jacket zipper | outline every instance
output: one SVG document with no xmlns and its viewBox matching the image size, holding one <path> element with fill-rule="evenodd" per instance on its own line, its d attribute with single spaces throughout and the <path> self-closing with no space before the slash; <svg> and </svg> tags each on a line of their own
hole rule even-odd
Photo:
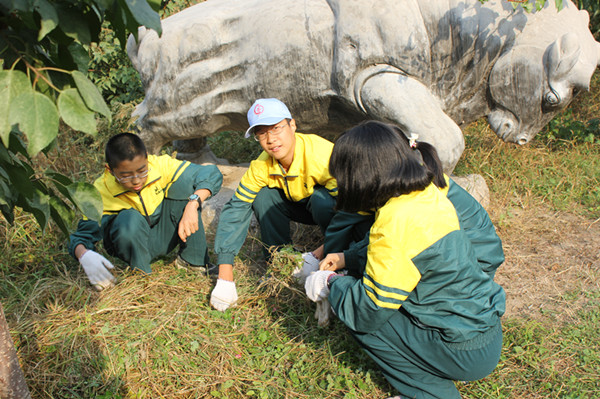
<svg viewBox="0 0 600 399">
<path fill-rule="evenodd" d="M 278 163 L 279 166 L 282 173 L 281 177 L 282 176 L 283 177 L 286 189 L 288 194 L 288 199 L 289 197 L 290 201 L 295 202 L 291 194 L 288 183 L 287 176 L 287 172 L 286 174 L 282 166 Z"/>
<path fill-rule="evenodd" d="M 151 222 L 146 208 L 145 204 L 141 195 L 141 191 L 137 193 L 144 211 L 144 215 L 149 226 L 151 226 Z"/>
</svg>

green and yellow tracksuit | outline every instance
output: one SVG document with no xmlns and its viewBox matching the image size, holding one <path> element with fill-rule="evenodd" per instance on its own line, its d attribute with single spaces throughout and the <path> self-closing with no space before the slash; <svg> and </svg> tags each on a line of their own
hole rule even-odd
<svg viewBox="0 0 600 399">
<path fill-rule="evenodd" d="M 469 193 L 451 179 L 445 175 L 446 187 L 441 190 L 453 204 L 458 216 L 461 228 L 469 238 L 481 267 L 493 278 L 496 270 L 505 260 L 501 241 L 488 214 L 478 201 L 473 198 Z M 361 277 L 365 269 L 369 239 L 368 232 L 374 220 L 374 213 L 352 214 L 345 218 L 334 218 L 328 227 L 325 238 L 325 253 L 338 252 L 343 252 L 348 272 L 356 277 Z M 331 247 L 336 246 L 333 250 L 328 250 L 327 244 L 329 241 Z M 363 236 L 362 240 L 356 238 Z"/>
<path fill-rule="evenodd" d="M 488 375 L 498 364 L 502 343 L 500 319 L 505 309 L 505 294 L 503 289 L 493 281 L 493 272 L 503 258 L 500 241 L 493 229 L 479 228 L 480 240 L 474 243 L 461 224 L 461 216 L 447 195 L 452 187 L 446 192 L 432 184 L 424 190 L 392 198 L 376 212 L 374 223 L 370 230 L 366 267 L 361 279 L 348 276 L 332 279 L 329 300 L 334 311 L 369 355 L 377 362 L 390 382 L 403 396 L 421 398 L 451 398 L 460 397 L 452 380 L 475 380 Z M 478 225 L 477 219 L 486 219 L 478 210 L 463 210 L 462 217 Z M 477 244 L 498 252 L 489 256 L 475 250 Z"/>
<path fill-rule="evenodd" d="M 222 183 L 222 175 L 215 165 L 199 165 L 175 159 L 167 155 L 160 156 L 148 155 L 148 176 L 144 187 L 137 193 L 125 189 L 107 169 L 94 183 L 101 195 L 103 204 L 103 212 L 100 225 L 93 220 L 79 220 L 77 231 L 70 236 L 69 253 L 75 258 L 74 252 L 77 245 L 82 244 L 88 249 L 94 249 L 97 242 L 104 239 L 104 246 L 108 253 L 121 259 L 131 267 L 149 273 L 151 272 L 150 262 L 158 256 L 165 255 L 180 244 L 180 254 L 183 259 L 194 265 L 204 265 L 207 261 L 207 248 L 204 230 L 199 209 L 199 230 L 188 238 L 186 243 L 181 242 L 177 234 L 178 226 L 189 197 L 197 189 L 208 189 L 212 196 L 219 191 Z"/>
<path fill-rule="evenodd" d="M 295 144 L 293 162 L 286 173 L 279 163 L 264 151 L 256 160 L 252 161 L 249 168 L 243 176 L 233 197 L 224 207 L 220 215 L 215 242 L 215 248 L 219 264 L 231 264 L 244 243 L 253 211 L 260 225 L 262 240 L 266 247 L 283 245 L 291 243 L 290 224 L 291 220 L 306 224 L 318 224 L 324 232 L 334 214 L 335 198 L 337 194 L 337 185 L 335 179 L 329 173 L 328 165 L 333 147 L 332 143 L 316 135 L 295 133 Z"/>
</svg>

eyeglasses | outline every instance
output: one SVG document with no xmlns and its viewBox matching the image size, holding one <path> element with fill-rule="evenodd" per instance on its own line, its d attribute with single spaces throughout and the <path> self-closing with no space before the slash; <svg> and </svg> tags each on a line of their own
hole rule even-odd
<svg viewBox="0 0 600 399">
<path fill-rule="evenodd" d="M 281 123 L 275 125 L 268 129 L 264 129 L 254 134 L 254 139 L 259 142 L 263 141 L 267 139 L 267 133 L 271 134 L 272 136 L 276 136 L 282 133 L 282 132 L 286 125 L 281 122 Z M 286 124 L 289 125 L 289 123 L 286 119 Z"/>
<path fill-rule="evenodd" d="M 147 177 L 150 169 L 149 168 L 144 171 L 138 174 L 123 177 L 119 177 L 115 175 L 114 176 L 120 183 L 124 183 L 129 182 L 135 179 L 142 179 Z"/>
</svg>

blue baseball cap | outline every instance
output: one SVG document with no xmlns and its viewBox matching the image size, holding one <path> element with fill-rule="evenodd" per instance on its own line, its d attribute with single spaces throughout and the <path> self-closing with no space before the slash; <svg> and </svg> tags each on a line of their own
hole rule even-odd
<svg viewBox="0 0 600 399">
<path fill-rule="evenodd" d="M 247 118 L 250 125 L 245 134 L 245 138 L 250 138 L 256 126 L 265 126 L 274 125 L 285 119 L 292 119 L 290 112 L 285 104 L 276 98 L 268 98 L 266 99 L 260 99 L 256 100 L 247 113 Z"/>
</svg>

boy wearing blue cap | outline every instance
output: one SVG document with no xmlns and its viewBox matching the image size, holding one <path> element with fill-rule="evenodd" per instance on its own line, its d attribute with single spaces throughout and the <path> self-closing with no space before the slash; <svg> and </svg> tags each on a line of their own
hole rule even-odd
<svg viewBox="0 0 600 399">
<path fill-rule="evenodd" d="M 273 246 L 280 246 L 291 243 L 290 221 L 319 226 L 324 233 L 334 213 L 337 184 L 329 172 L 328 165 L 333 146 L 331 142 L 317 135 L 296 133 L 296 124 L 285 104 L 276 98 L 257 99 L 247 113 L 249 126 L 245 138 L 253 136 L 263 149 L 263 153 L 251 163 L 232 198 L 224 207 L 220 216 L 215 241 L 215 251 L 218 257 L 219 277 L 211 296 L 211 304 L 216 310 L 224 311 L 238 300 L 233 275 L 233 260 L 244 243 L 253 211 L 259 223 L 262 240 L 266 248 Z"/>
</svg>

